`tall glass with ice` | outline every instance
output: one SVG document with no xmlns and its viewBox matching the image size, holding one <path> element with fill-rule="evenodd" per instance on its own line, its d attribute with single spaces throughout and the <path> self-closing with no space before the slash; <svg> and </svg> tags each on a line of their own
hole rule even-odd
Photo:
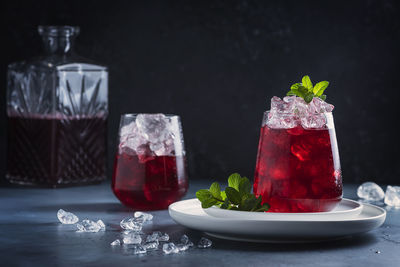
<svg viewBox="0 0 400 267">
<path fill-rule="evenodd" d="M 332 210 L 340 201 L 342 197 L 342 182 L 339 156 L 332 113 L 333 106 L 318 98 L 314 98 L 308 105 L 301 97 L 288 96 L 282 99 L 274 96 L 271 101 L 271 110 L 264 113 L 260 137 L 255 174 L 254 191 L 255 195 L 262 195 L 263 201 L 269 203 L 271 212 L 320 212 Z"/>
<path fill-rule="evenodd" d="M 151 210 L 164 209 L 174 202 L 181 199 L 187 191 L 188 187 L 184 145 L 180 117 L 175 115 L 153 114 L 126 114 L 121 116 L 119 135 L 119 144 L 115 159 L 112 183 L 112 189 L 117 198 L 126 206 L 142 210 Z"/>
</svg>

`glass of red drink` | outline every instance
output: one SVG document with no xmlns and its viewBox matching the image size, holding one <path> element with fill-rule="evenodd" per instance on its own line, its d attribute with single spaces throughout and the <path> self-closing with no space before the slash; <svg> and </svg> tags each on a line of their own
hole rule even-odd
<svg viewBox="0 0 400 267">
<path fill-rule="evenodd" d="M 152 210 L 165 209 L 172 203 L 181 199 L 187 191 L 188 187 L 184 145 L 180 117 L 175 115 L 153 114 L 126 114 L 121 116 L 119 135 L 119 143 L 117 152 L 115 158 L 112 185 L 112 189 L 117 198 L 125 205 L 134 209 L 147 210 Z"/>
<path fill-rule="evenodd" d="M 271 207 L 269 211 L 274 212 L 322 212 L 332 210 L 340 201 L 342 197 L 342 182 L 339 155 L 332 112 L 326 112 L 310 117 L 303 117 L 301 122 L 314 119 L 325 120 L 320 126 L 316 128 L 303 126 L 296 114 L 279 114 L 282 124 L 269 123 L 276 115 L 268 111 L 264 114 L 259 143 L 254 184 L 254 194 L 262 196 L 263 202 L 269 203 Z"/>
</svg>

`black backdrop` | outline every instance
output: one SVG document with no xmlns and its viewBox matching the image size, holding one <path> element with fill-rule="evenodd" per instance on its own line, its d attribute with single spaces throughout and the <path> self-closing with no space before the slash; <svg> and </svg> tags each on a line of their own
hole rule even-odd
<svg viewBox="0 0 400 267">
<path fill-rule="evenodd" d="M 190 175 L 190 179 L 224 179 L 231 172 L 237 171 L 244 175 L 253 177 L 262 112 L 269 107 L 269 99 L 274 95 L 283 96 L 289 85 L 300 80 L 303 74 L 309 74 L 314 81 L 327 80 L 332 83 L 327 90 L 327 101 L 335 105 L 334 116 L 344 178 L 344 182 L 358 182 L 371 179 L 383 183 L 400 183 L 400 153 L 398 124 L 400 112 L 399 63 L 400 34 L 399 3 L 394 0 L 380 1 L 183 1 L 68 1 L 7 1 L 3 6 L 2 59 L 1 70 L 1 144 L 0 169 L 4 174 L 6 137 L 5 94 L 7 64 L 38 55 L 41 51 L 41 42 L 36 32 L 36 26 L 40 24 L 68 24 L 81 26 L 81 35 L 77 38 L 76 49 L 79 54 L 109 66 L 110 80 L 109 167 L 111 164 L 120 113 L 157 112 L 180 114 L 182 118 Z"/>
</svg>

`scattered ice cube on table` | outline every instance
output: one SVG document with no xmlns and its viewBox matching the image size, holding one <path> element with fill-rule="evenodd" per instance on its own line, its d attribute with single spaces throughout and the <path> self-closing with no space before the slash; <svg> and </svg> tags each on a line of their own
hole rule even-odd
<svg viewBox="0 0 400 267">
<path fill-rule="evenodd" d="M 162 234 L 164 235 L 159 236 L 158 241 L 163 241 L 161 242 L 169 241 L 169 235 L 166 233 Z"/>
<path fill-rule="evenodd" d="M 207 248 L 211 247 L 212 243 L 212 241 L 206 238 L 202 237 L 198 243 L 198 247 L 201 248 Z"/>
<path fill-rule="evenodd" d="M 121 228 L 126 229 L 124 230 L 128 230 L 137 231 L 138 232 L 142 230 L 143 224 L 142 226 L 142 222 L 135 220 L 135 218 L 124 218 L 120 223 Z"/>
<path fill-rule="evenodd" d="M 178 247 L 173 243 L 171 242 L 169 243 L 167 243 L 163 244 L 163 248 L 162 246 L 163 251 L 165 254 L 178 253 L 179 251 Z"/>
<path fill-rule="evenodd" d="M 78 232 L 97 232 L 101 230 L 101 226 L 96 222 L 86 219 L 81 222 L 76 224 L 77 228 L 78 228 Z"/>
<path fill-rule="evenodd" d="M 159 243 L 159 242 L 157 239 L 156 241 L 148 242 L 145 243 L 144 246 L 147 250 L 154 250 L 158 249 Z"/>
<path fill-rule="evenodd" d="M 128 234 L 123 237 L 123 243 L 126 244 L 139 244 L 143 241 L 142 240 L 141 236 L 137 233 L 130 233 L 132 234 Z"/>
<path fill-rule="evenodd" d="M 389 206 L 400 207 L 400 186 L 389 186 L 391 185 L 387 186 L 386 192 L 384 200 L 384 203 Z"/>
<path fill-rule="evenodd" d="M 161 235 L 161 233 L 159 232 L 153 232 L 152 234 L 147 236 L 146 238 L 146 242 L 149 242 L 158 241 L 158 239 Z"/>
<path fill-rule="evenodd" d="M 62 224 L 74 224 L 78 222 L 79 220 L 79 218 L 74 214 L 70 212 L 64 211 L 63 209 L 59 209 L 57 213 L 57 216 L 59 220 Z"/>
<path fill-rule="evenodd" d="M 118 239 L 115 240 L 109 244 L 112 246 L 117 246 L 121 244 L 120 240 Z"/>
<path fill-rule="evenodd" d="M 100 226 L 100 230 L 103 231 L 105 231 L 106 227 L 103 221 L 102 220 L 98 220 L 96 223 Z"/>
<path fill-rule="evenodd" d="M 193 246 L 193 243 L 189 240 L 188 236 L 184 234 L 180 239 L 180 243 L 184 245 L 187 245 L 188 247 Z"/>
<path fill-rule="evenodd" d="M 139 220 L 143 220 L 141 221 L 146 222 L 152 221 L 153 217 L 153 215 L 151 214 L 138 211 L 134 213 L 134 217 Z"/>
<path fill-rule="evenodd" d="M 189 249 L 189 246 L 184 244 L 178 244 L 176 245 L 180 252 L 181 251 L 185 251 Z"/>
<path fill-rule="evenodd" d="M 133 254 L 145 254 L 147 251 L 147 249 L 143 246 L 139 244 L 135 246 L 134 246 L 133 250 Z"/>
<path fill-rule="evenodd" d="M 358 197 L 369 201 L 378 201 L 382 200 L 385 196 L 385 194 L 383 190 L 380 186 L 373 182 L 365 182 L 358 187 L 357 192 Z"/>
</svg>

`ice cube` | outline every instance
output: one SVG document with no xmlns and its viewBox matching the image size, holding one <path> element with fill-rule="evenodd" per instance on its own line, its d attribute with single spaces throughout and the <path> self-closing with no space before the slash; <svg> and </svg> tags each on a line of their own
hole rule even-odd
<svg viewBox="0 0 400 267">
<path fill-rule="evenodd" d="M 160 241 L 164 242 L 169 241 L 169 235 L 166 233 L 162 234 L 160 237 L 159 235 L 158 241 Z"/>
<path fill-rule="evenodd" d="M 152 234 L 147 236 L 146 238 L 146 242 L 149 242 L 158 241 L 158 239 L 161 235 L 161 233 L 159 234 L 156 232 L 152 233 Z"/>
<path fill-rule="evenodd" d="M 103 221 L 102 220 L 98 220 L 96 223 L 100 226 L 100 230 L 103 231 L 105 231 L 106 227 Z"/>
<path fill-rule="evenodd" d="M 200 248 L 208 248 L 212 246 L 212 241 L 206 238 L 202 237 L 198 243 L 197 247 L 198 246 Z"/>
<path fill-rule="evenodd" d="M 358 187 L 357 192 L 358 197 L 369 201 L 378 201 L 382 200 L 385 196 L 385 194 L 383 190 L 380 186 L 373 182 L 365 182 Z"/>
<path fill-rule="evenodd" d="M 183 237 L 180 238 L 180 242 L 183 244 L 187 244 L 189 241 L 189 239 L 187 235 L 185 234 L 181 236 Z"/>
<path fill-rule="evenodd" d="M 138 211 L 134 213 L 134 217 L 139 220 L 143 220 L 141 221 L 146 222 L 152 221 L 153 217 L 153 215 L 151 214 Z"/>
<path fill-rule="evenodd" d="M 179 253 L 179 249 L 178 248 L 174 243 L 170 242 L 171 243 L 165 243 L 162 248 L 164 253 L 167 254 L 175 253 Z"/>
<path fill-rule="evenodd" d="M 400 207 L 400 186 L 392 186 L 388 185 L 386 191 L 384 201 L 385 204 L 389 206 Z"/>
<path fill-rule="evenodd" d="M 184 244 L 177 244 L 176 247 L 177 247 L 179 251 L 185 251 L 189 249 L 189 246 Z"/>
<path fill-rule="evenodd" d="M 159 244 L 158 240 L 156 240 L 151 242 L 147 242 L 144 244 L 144 248 L 145 246 L 147 250 L 154 250 L 158 249 Z"/>
<path fill-rule="evenodd" d="M 57 216 L 59 220 L 62 224 L 74 224 L 78 222 L 79 220 L 79 218 L 74 214 L 70 212 L 64 211 L 63 209 L 59 209 L 57 213 Z"/>
<path fill-rule="evenodd" d="M 283 98 L 283 100 L 275 96 L 271 100 L 271 108 L 268 117 L 267 125 L 271 128 L 289 129 L 301 124 L 305 129 L 316 128 L 322 128 L 326 123 L 326 119 L 323 113 L 332 111 L 334 107 L 321 99 L 316 97 L 308 104 L 302 98 L 294 96 L 288 96 Z"/>
<path fill-rule="evenodd" d="M 121 228 L 125 229 L 126 230 L 130 230 L 138 232 L 142 230 L 143 225 L 142 222 L 138 221 L 134 218 L 124 218 L 120 223 Z"/>
<path fill-rule="evenodd" d="M 97 223 L 93 221 L 86 219 L 81 222 L 76 224 L 77 228 L 78 228 L 78 232 L 97 232 L 101 230 L 101 226 Z"/>
<path fill-rule="evenodd" d="M 142 240 L 141 236 L 137 233 L 131 233 L 129 234 L 124 236 L 123 239 L 123 243 L 126 244 L 139 244 L 143 241 Z"/>
<path fill-rule="evenodd" d="M 115 240 L 109 244 L 112 246 L 119 246 L 121 243 L 119 239 L 117 239 Z"/>
<path fill-rule="evenodd" d="M 146 138 L 148 140 L 155 143 L 159 143 L 156 141 L 163 141 L 168 134 L 168 118 L 163 114 L 138 114 L 136 118 L 136 124 L 138 128 Z"/>
<path fill-rule="evenodd" d="M 133 250 L 133 254 L 137 255 L 138 254 L 145 254 L 147 251 L 147 249 L 143 246 L 139 244 L 139 245 L 134 246 Z"/>
</svg>

